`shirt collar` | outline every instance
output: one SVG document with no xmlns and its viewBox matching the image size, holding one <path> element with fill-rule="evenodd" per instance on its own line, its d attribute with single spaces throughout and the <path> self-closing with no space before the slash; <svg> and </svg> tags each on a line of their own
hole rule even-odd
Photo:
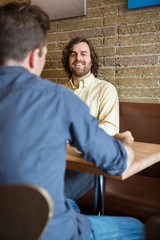
<svg viewBox="0 0 160 240">
<path fill-rule="evenodd" d="M 84 79 L 79 82 L 79 88 L 82 88 L 88 85 L 94 78 L 94 76 L 92 72 L 91 75 L 88 77 Z M 74 86 L 72 78 L 70 81 L 70 83 L 73 89 L 78 89 Z"/>
<path fill-rule="evenodd" d="M 3 74 L 8 73 L 6 74 L 11 73 L 22 73 L 27 72 L 25 73 L 29 72 L 27 69 L 21 66 L 0 66 L 0 74 Z"/>
</svg>

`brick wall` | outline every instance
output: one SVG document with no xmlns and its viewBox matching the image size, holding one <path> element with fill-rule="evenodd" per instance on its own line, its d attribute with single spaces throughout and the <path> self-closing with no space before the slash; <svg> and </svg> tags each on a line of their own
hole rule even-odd
<svg viewBox="0 0 160 240">
<path fill-rule="evenodd" d="M 94 44 L 97 53 L 100 59 L 100 63 L 99 78 L 111 82 L 116 88 L 118 92 L 120 101 L 139 102 L 160 103 L 160 5 L 158 6 L 128 10 L 127 7 L 127 0 L 87 0 L 87 15 L 83 17 L 77 17 L 55 21 L 51 21 L 51 28 L 47 36 L 48 49 L 47 60 L 43 71 L 42 76 L 58 83 L 63 83 L 67 81 L 67 76 L 64 71 L 61 62 L 61 53 L 63 48 L 72 37 L 83 36 L 88 38 Z M 0 3 L 10 2 L 11 1 L 3 0 Z"/>
</svg>

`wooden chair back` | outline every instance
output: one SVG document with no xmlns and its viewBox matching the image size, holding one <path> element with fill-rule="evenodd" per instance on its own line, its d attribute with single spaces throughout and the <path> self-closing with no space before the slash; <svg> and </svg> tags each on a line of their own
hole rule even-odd
<svg viewBox="0 0 160 240">
<path fill-rule="evenodd" d="M 14 185 L 1 185 L 0 188 L 0 239 L 5 240 L 9 240 L 13 239 L 18 240 L 35 240 L 40 239 L 40 237 L 43 233 L 48 223 L 52 216 L 53 212 L 53 205 L 52 200 L 50 196 L 46 190 L 41 187 L 33 185 L 27 184 L 18 184 Z"/>
</svg>

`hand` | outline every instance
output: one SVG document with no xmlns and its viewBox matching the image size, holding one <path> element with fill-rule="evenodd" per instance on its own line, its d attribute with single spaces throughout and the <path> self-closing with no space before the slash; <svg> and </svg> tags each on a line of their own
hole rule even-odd
<svg viewBox="0 0 160 240">
<path fill-rule="evenodd" d="M 115 135 L 114 134 L 114 138 L 118 139 L 119 140 L 124 144 L 131 145 L 133 144 L 134 139 L 130 131 L 124 131 L 126 132 L 118 133 Z"/>
<path fill-rule="evenodd" d="M 126 171 L 129 168 L 134 159 L 134 155 L 133 144 L 134 139 L 130 131 L 124 131 L 126 132 L 119 133 L 114 136 L 114 138 L 115 138 L 121 141 L 127 153 L 128 158 L 127 159 L 127 166 Z"/>
</svg>

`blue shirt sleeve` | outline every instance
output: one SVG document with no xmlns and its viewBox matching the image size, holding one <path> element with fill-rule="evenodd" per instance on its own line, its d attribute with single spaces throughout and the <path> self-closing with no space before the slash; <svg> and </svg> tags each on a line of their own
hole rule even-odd
<svg viewBox="0 0 160 240">
<path fill-rule="evenodd" d="M 65 92 L 64 90 L 65 108 L 66 114 L 70 130 L 70 138 L 69 140 L 71 145 L 79 149 L 83 153 L 83 157 L 88 161 L 92 162 L 99 168 L 104 171 L 108 174 L 113 175 L 119 175 L 126 169 L 127 155 L 125 150 L 121 142 L 110 136 L 105 133 L 103 129 L 99 128 L 97 119 L 90 115 L 88 106 L 84 102 L 68 89 L 67 88 Z"/>
</svg>

